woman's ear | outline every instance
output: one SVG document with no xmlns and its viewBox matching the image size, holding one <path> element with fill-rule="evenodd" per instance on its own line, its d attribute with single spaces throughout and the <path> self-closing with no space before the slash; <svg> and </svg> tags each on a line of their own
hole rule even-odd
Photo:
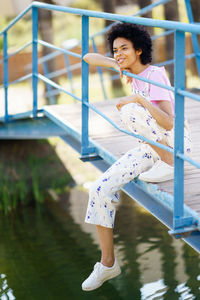
<svg viewBox="0 0 200 300">
<path fill-rule="evenodd" d="M 142 49 L 138 49 L 137 51 L 136 49 L 136 55 L 140 56 L 142 53 Z"/>
</svg>

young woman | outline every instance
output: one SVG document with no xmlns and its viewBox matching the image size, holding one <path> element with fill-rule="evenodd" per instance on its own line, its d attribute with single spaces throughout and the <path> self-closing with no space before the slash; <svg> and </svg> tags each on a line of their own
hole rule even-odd
<svg viewBox="0 0 200 300">
<path fill-rule="evenodd" d="M 86 291 L 94 290 L 102 285 L 106 281 L 119 275 L 121 271 L 114 254 L 113 232 L 115 213 L 115 202 L 119 200 L 118 192 L 122 186 L 139 176 L 139 179 L 149 182 L 159 182 L 171 179 L 173 178 L 173 155 L 155 146 L 139 141 L 139 146 L 129 151 L 117 161 L 103 174 L 97 180 L 90 189 L 88 206 L 85 221 L 88 223 L 96 225 L 99 237 L 102 254 L 101 261 L 96 263 L 93 271 L 87 279 L 82 283 L 82 289 Z M 174 99 L 170 91 L 142 81 L 128 77 L 126 82 L 132 84 L 133 94 L 120 99 L 116 106 L 119 111 L 122 123 L 128 131 L 145 136 L 152 140 L 173 148 Z M 155 81 L 166 85 L 170 85 L 164 67 L 161 68 L 150 65 L 151 61 L 152 46 L 151 39 L 147 31 L 141 26 L 128 23 L 118 23 L 112 26 L 108 34 L 108 40 L 110 49 L 114 56 L 113 59 L 94 53 L 90 53 L 84 56 L 84 60 L 89 64 L 97 66 L 107 67 L 111 67 L 119 71 L 122 76 L 122 71 L 126 70 L 141 77 Z M 190 139 L 187 130 L 185 130 L 185 151 L 190 151 Z"/>
</svg>

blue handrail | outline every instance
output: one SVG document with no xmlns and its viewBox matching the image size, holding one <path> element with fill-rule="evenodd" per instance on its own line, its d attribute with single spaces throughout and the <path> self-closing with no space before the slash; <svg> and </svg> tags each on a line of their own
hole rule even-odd
<svg viewBox="0 0 200 300">
<path fill-rule="evenodd" d="M 7 33 L 10 28 L 28 12 L 32 9 L 32 75 L 33 97 L 33 108 L 32 113 L 36 118 L 38 110 L 37 103 L 37 92 L 38 78 L 51 86 L 71 96 L 82 103 L 82 155 L 92 154 L 96 150 L 89 145 L 88 127 L 89 115 L 89 109 L 91 109 L 100 115 L 116 128 L 128 134 L 139 138 L 151 144 L 159 147 L 174 154 L 175 167 L 174 194 L 174 233 L 181 228 L 192 224 L 192 218 L 184 217 L 183 172 L 183 164 L 185 160 L 200 169 L 200 164 L 192 160 L 184 155 L 183 143 L 184 127 L 184 97 L 186 96 L 198 101 L 200 101 L 200 97 L 192 93 L 185 91 L 185 32 L 189 32 L 193 34 L 200 34 L 200 24 L 188 24 L 172 21 L 155 20 L 151 19 L 126 16 L 86 10 L 64 7 L 36 2 L 34 2 L 0 33 L 4 38 L 4 54 L 3 58 L 4 68 L 5 109 L 5 121 L 9 121 L 8 108 L 8 99 L 7 92 L 9 83 L 8 80 L 8 59 L 12 56 L 7 54 Z M 84 54 L 88 53 L 89 47 L 89 17 L 102 18 L 115 21 L 127 22 L 149 26 L 153 26 L 175 31 L 175 86 L 169 87 L 131 73 L 123 71 L 125 75 L 142 80 L 171 91 L 175 93 L 175 146 L 174 151 L 170 148 L 135 134 L 131 133 L 120 128 L 112 121 L 91 104 L 89 104 L 89 91 L 88 80 L 89 70 L 88 65 L 83 59 Z M 82 55 L 72 53 L 73 52 L 59 48 L 43 41 L 38 40 L 38 8 L 81 15 L 82 19 Z M 58 51 L 81 58 L 82 68 L 82 97 L 80 98 L 66 90 L 50 79 L 38 73 L 38 43 Z M 20 79 L 30 78 L 30 73 Z M 194 54 L 199 55 L 199 53 Z"/>
<path fill-rule="evenodd" d="M 79 58 L 81 58 L 81 55 L 77 53 L 75 53 L 71 51 L 58 47 L 46 42 L 39 40 L 37 41 L 38 43 L 39 44 L 49 48 L 60 51 L 62 53 L 66 54 Z"/>
<path fill-rule="evenodd" d="M 145 14 L 150 11 L 154 8 L 160 5 L 162 5 L 172 1 L 173 0 L 160 0 L 147 6 L 141 9 L 132 15 L 133 16 L 135 17 L 141 15 Z M 102 34 L 104 34 L 111 28 L 112 24 L 111 24 L 100 31 L 92 35 L 91 37 L 93 40 L 93 38 Z M 161 34 L 161 36 L 166 34 L 170 34 L 175 31 L 173 29 L 172 31 L 164 33 Z M 155 39 L 156 37 L 157 36 L 152 37 Z M 158 36 L 160 36 L 159 34 Z"/>
<path fill-rule="evenodd" d="M 38 10 L 36 7 L 32 7 L 32 82 L 33 100 L 33 114 L 36 118 L 37 114 L 37 109 L 38 91 L 38 48 Z"/>
<path fill-rule="evenodd" d="M 4 116 L 5 122 L 8 121 L 8 66 L 7 49 L 7 32 L 4 32 L 3 35 L 3 65 L 4 75 L 3 82 L 5 98 L 5 118 Z"/>
<path fill-rule="evenodd" d="M 41 8 L 54 11 L 63 12 L 85 16 L 104 19 L 115 21 L 128 22 L 151 27 L 156 27 L 166 29 L 170 29 L 177 30 L 185 32 L 190 32 L 195 34 L 199 34 L 199 31 L 200 25 L 183 23 L 177 21 L 173 21 L 157 20 L 149 18 L 143 18 L 128 16 L 117 14 L 98 12 L 88 10 L 72 8 L 68 7 L 64 7 L 56 5 L 46 4 L 39 2 L 33 2 L 31 7 Z"/>
</svg>

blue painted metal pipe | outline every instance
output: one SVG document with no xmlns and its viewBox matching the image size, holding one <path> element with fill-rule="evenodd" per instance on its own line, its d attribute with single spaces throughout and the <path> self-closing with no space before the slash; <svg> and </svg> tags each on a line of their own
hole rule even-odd
<svg viewBox="0 0 200 300">
<path fill-rule="evenodd" d="M 31 41 L 29 42 L 28 42 L 24 45 L 18 49 L 14 52 L 8 55 L 7 54 L 7 59 L 8 59 L 20 52 L 29 46 L 32 45 L 32 41 Z M 0 60 L 0 64 L 2 61 L 3 60 Z"/>
<path fill-rule="evenodd" d="M 167 3 L 173 1 L 171 0 L 160 0 L 158 1 L 153 3 L 141 9 L 136 13 L 132 16 L 147 14 L 146 13 L 150 11 L 154 8 L 160 5 L 163 5 Z"/>
<path fill-rule="evenodd" d="M 175 30 L 167 30 L 169 31 L 165 31 L 159 34 L 155 35 L 151 37 L 152 40 L 156 40 L 158 38 L 169 35 L 175 32 L 173 31 Z"/>
<path fill-rule="evenodd" d="M 3 67 L 4 73 L 3 77 L 4 87 L 4 96 L 5 108 L 5 112 L 4 119 L 6 123 L 8 120 L 8 67 L 7 50 L 7 32 L 4 32 L 3 37 Z"/>
<path fill-rule="evenodd" d="M 33 85 L 33 115 L 37 116 L 37 88 L 38 78 L 59 90 L 64 92 L 82 102 L 82 135 L 81 139 L 82 145 L 82 154 L 85 155 L 89 154 L 96 150 L 95 143 L 92 144 L 89 138 L 88 133 L 89 107 L 101 115 L 115 127 L 117 128 L 116 124 L 103 114 L 99 112 L 96 108 L 89 104 L 88 93 L 88 66 L 82 59 L 82 99 L 70 93 L 51 80 L 42 75 L 38 74 L 38 61 L 37 48 L 38 42 L 43 45 L 60 51 L 60 48 L 42 41 L 38 41 L 37 30 L 38 32 L 38 8 L 49 9 L 64 12 L 82 15 L 82 54 L 81 59 L 89 50 L 89 17 L 103 18 L 116 21 L 129 22 L 149 26 L 153 26 L 171 30 L 176 30 L 175 37 L 175 87 L 169 87 L 133 74 L 124 71 L 125 75 L 142 80 L 171 91 L 175 92 L 175 150 L 144 138 L 141 136 L 130 133 L 119 128 L 118 129 L 131 135 L 135 136 L 172 153 L 174 152 L 175 167 L 174 202 L 174 232 L 180 231 L 180 228 L 189 226 L 193 224 L 193 218 L 184 216 L 183 180 L 183 165 L 185 160 L 199 168 L 200 164 L 186 157 L 183 152 L 184 118 L 184 97 L 186 96 L 199 101 L 200 97 L 185 91 L 185 36 L 184 31 L 194 34 L 200 34 L 200 24 L 186 24 L 177 22 L 169 21 L 154 20 L 145 18 L 130 17 L 119 15 L 103 13 L 57 6 L 37 2 L 33 2 L 31 6 L 32 8 L 32 17 L 33 27 L 32 31 L 33 39 L 33 55 L 32 59 L 33 69 L 33 77 L 32 81 Z M 7 30 L 13 26 L 21 17 L 17 17 L 0 35 L 4 35 L 4 60 L 4 77 L 5 99 L 5 119 L 8 118 L 7 104 L 8 73 L 6 70 L 8 69 L 7 40 Z M 76 56 L 73 52 L 64 50 L 65 53 Z M 102 151 L 98 148 L 97 153 Z M 195 53 L 199 58 L 199 53 Z M 19 16 L 23 17 L 24 13 Z M 30 74 L 23 78 L 27 78 Z M 188 230 L 183 228 L 183 231 Z"/>
<path fill-rule="evenodd" d="M 139 80 L 150 83 L 150 84 L 157 85 L 155 86 L 161 87 L 165 89 L 169 90 L 173 92 L 175 91 L 175 88 L 171 86 L 167 86 L 163 84 L 161 84 L 155 81 L 148 79 L 145 78 L 141 76 L 139 76 L 135 74 L 125 71 L 123 71 L 123 74 L 133 78 L 139 79 Z M 115 71 L 117 72 L 116 69 Z"/>
<path fill-rule="evenodd" d="M 50 53 L 38 59 L 38 64 L 40 64 L 48 61 L 60 55 L 61 55 L 61 51 L 57 50 L 57 51 Z M 39 45 L 40 41 L 40 39 L 38 42 Z"/>
<path fill-rule="evenodd" d="M 37 43 L 49 48 L 60 51 L 62 53 L 63 53 L 79 58 L 81 58 L 81 55 L 70 51 L 59 47 L 53 45 L 44 41 L 38 40 Z"/>
<path fill-rule="evenodd" d="M 50 85 L 55 88 L 62 92 L 63 92 L 72 97 L 81 102 L 82 100 L 82 99 L 75 95 L 71 93 L 56 83 L 44 76 L 40 74 L 37 75 L 38 79 L 39 79 L 46 83 L 46 84 Z"/>
<path fill-rule="evenodd" d="M 32 78 L 32 73 L 30 73 L 26 75 L 21 77 L 14 81 L 8 83 L 7 86 L 8 86 L 22 82 L 31 78 Z"/>
<path fill-rule="evenodd" d="M 157 66 L 164 66 L 172 64 L 174 64 L 174 59 L 170 59 L 172 60 L 168 60 L 164 62 L 154 64 Z M 190 59 L 196 56 L 194 55 L 196 54 L 192 53 L 190 54 L 185 56 L 185 60 Z"/>
<path fill-rule="evenodd" d="M 186 161 L 192 165 L 200 169 L 200 163 L 197 162 L 188 157 L 182 153 L 177 152 L 176 154 L 177 156 L 178 157 L 185 161 Z"/>
<path fill-rule="evenodd" d="M 59 51 L 55 51 L 55 52 L 50 53 L 40 58 L 38 58 L 38 64 L 42 64 L 42 63 L 54 58 L 55 57 L 56 57 L 61 54 Z M 27 69 L 32 69 L 32 63 L 28 64 L 24 67 Z"/>
<path fill-rule="evenodd" d="M 67 73 L 67 72 L 66 68 L 64 68 L 48 73 L 46 77 L 50 79 L 60 76 Z"/>
<path fill-rule="evenodd" d="M 1 33 L 0 31 L 0 36 L 1 36 L 5 33 L 12 27 L 25 15 L 32 9 L 32 4 L 30 5 L 15 18 Z"/>
<path fill-rule="evenodd" d="M 33 7 L 32 10 L 32 74 L 33 72 L 32 80 L 33 98 L 33 114 L 35 118 L 37 115 L 37 108 L 38 84 L 38 45 L 37 41 L 38 37 L 38 9 L 37 7 Z"/>
<path fill-rule="evenodd" d="M 160 28 L 177 30 L 199 34 L 200 32 L 200 25 L 198 24 L 189 24 L 175 21 L 171 21 L 157 20 L 149 18 L 143 18 L 127 16 L 115 14 L 106 13 L 100 12 L 96 12 L 88 10 L 78 9 L 68 7 L 64 7 L 56 5 L 46 4 L 39 2 L 34 2 L 33 1 L 32 6 L 49 10 L 56 11 L 64 12 L 84 16 L 99 18 L 116 21 L 127 22 L 147 26 L 159 27 Z"/>
<path fill-rule="evenodd" d="M 88 16 L 82 16 L 82 134 L 81 153 L 83 157 L 83 155 L 87 155 L 90 153 L 89 146 L 89 134 L 88 129 L 89 115 L 89 111 L 88 106 L 84 104 L 89 102 L 89 67 L 87 63 L 83 60 L 84 55 L 89 52 L 89 20 Z"/>
<path fill-rule="evenodd" d="M 114 122 L 104 114 L 98 110 L 95 106 L 85 101 L 84 104 L 92 110 L 102 117 L 107 121 L 115 128 L 122 132 L 134 137 L 135 137 L 144 141 L 151 144 L 156 146 L 171 153 L 174 153 L 173 149 L 171 148 L 154 141 L 151 140 L 140 135 L 135 134 L 129 131 L 125 130 L 121 128 Z"/>
<path fill-rule="evenodd" d="M 174 202 L 174 230 L 178 229 L 179 225 L 179 220 L 183 218 L 184 212 L 183 206 L 184 200 L 184 161 L 175 154 L 180 153 L 184 153 L 184 97 L 178 93 L 176 88 L 175 90 L 175 126 L 174 149 L 174 168 L 175 166 L 174 175 L 174 199 L 177 199 Z M 180 89 L 184 89 L 185 87 L 185 32 L 176 31 L 175 34 L 175 86 Z"/>
<path fill-rule="evenodd" d="M 181 95 L 192 99 L 198 101 L 200 101 L 200 96 L 190 92 L 183 90 L 182 91 L 179 87 L 177 90 L 177 93 Z"/>
<path fill-rule="evenodd" d="M 154 8 L 160 5 L 167 4 L 165 3 L 169 2 L 173 0 L 160 0 L 158 1 L 153 3 L 141 9 L 134 14 L 130 16 L 137 16 L 142 15 L 150 11 Z M 97 33 L 94 34 L 90 37 L 93 38 L 102 34 L 104 34 L 111 28 L 112 24 L 106 27 L 102 30 Z M 168 33 L 166 34 L 168 34 L 172 33 L 170 32 Z M 161 34 L 161 37 L 163 35 L 165 34 Z M 156 37 L 156 36 L 154 36 L 154 40 Z M 160 35 L 157 36 L 159 37 L 160 37 Z M 173 31 L 174 33 L 174 30 Z"/>
</svg>

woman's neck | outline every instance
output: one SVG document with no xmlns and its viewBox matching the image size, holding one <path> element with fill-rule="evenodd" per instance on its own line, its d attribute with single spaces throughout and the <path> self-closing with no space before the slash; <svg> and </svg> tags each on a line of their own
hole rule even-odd
<svg viewBox="0 0 200 300">
<path fill-rule="evenodd" d="M 142 72 L 149 67 L 149 64 L 146 64 L 144 65 L 140 63 L 131 67 L 130 68 L 131 73 L 136 74 L 136 75 Z"/>
</svg>

